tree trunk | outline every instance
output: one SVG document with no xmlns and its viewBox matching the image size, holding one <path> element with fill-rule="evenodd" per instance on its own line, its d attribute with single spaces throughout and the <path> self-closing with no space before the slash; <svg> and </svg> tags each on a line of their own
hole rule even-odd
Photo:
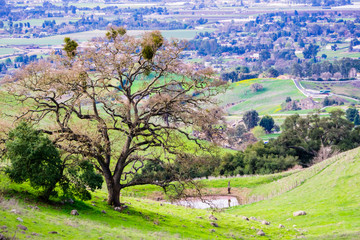
<svg viewBox="0 0 360 240">
<path fill-rule="evenodd" d="M 113 180 L 114 179 L 106 179 L 108 194 L 108 198 L 107 203 L 115 207 L 121 206 L 120 199 L 120 184 L 115 183 Z"/>
</svg>

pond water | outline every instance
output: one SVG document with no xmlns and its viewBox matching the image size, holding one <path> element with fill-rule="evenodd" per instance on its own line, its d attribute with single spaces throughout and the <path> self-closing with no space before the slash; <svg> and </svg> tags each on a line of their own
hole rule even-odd
<svg viewBox="0 0 360 240">
<path fill-rule="evenodd" d="M 193 208 L 204 209 L 212 207 L 221 208 L 226 208 L 234 206 L 239 205 L 239 203 L 236 197 L 232 196 L 205 196 L 201 199 L 197 197 L 192 198 L 188 198 L 185 200 L 180 200 L 176 202 L 172 203 L 174 204 Z"/>
</svg>

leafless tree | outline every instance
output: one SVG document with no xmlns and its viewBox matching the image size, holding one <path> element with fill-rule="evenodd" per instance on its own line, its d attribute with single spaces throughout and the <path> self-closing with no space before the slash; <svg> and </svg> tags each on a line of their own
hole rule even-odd
<svg viewBox="0 0 360 240">
<path fill-rule="evenodd" d="M 108 192 L 108 204 L 120 206 L 120 191 L 128 187 L 145 184 L 156 184 L 167 190 L 171 186 L 176 186 L 182 189 L 186 186 L 191 166 L 204 160 L 200 155 L 208 153 L 209 144 L 205 144 L 191 135 L 192 130 L 203 131 L 215 131 L 217 125 L 222 118 L 222 111 L 217 107 L 213 96 L 224 90 L 223 82 L 213 77 L 213 72 L 208 69 L 196 69 L 180 60 L 180 55 L 184 47 L 184 42 L 174 40 L 168 41 L 163 38 L 159 31 L 148 32 L 140 38 L 127 35 L 125 29 L 109 29 L 105 37 L 94 40 L 81 47 L 74 41 L 67 38 L 63 55 L 54 55 L 50 60 L 31 63 L 16 74 L 8 85 L 11 92 L 29 109 L 16 118 L 30 120 L 38 123 L 38 128 L 48 134 L 57 147 L 70 154 L 78 154 L 91 160 L 97 169 L 104 176 Z"/>
<path fill-rule="evenodd" d="M 325 72 L 321 73 L 320 77 L 324 80 L 330 80 L 332 76 L 333 75 L 329 72 Z"/>
<path fill-rule="evenodd" d="M 337 73 L 334 73 L 333 77 L 337 80 L 340 80 L 342 78 L 342 74 L 339 72 L 335 72 Z"/>
</svg>

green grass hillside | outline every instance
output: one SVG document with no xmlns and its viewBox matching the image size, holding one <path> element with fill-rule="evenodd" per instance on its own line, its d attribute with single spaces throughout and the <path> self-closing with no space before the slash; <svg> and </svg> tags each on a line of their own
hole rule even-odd
<svg viewBox="0 0 360 240">
<path fill-rule="evenodd" d="M 123 201 L 128 202 L 129 208 L 120 213 L 110 209 L 103 200 L 107 195 L 102 191 L 95 193 L 92 200 L 85 202 L 45 204 L 37 201 L 34 197 L 35 190 L 31 190 L 27 184 L 15 184 L 10 182 L 6 176 L 0 174 L 0 187 L 2 196 L 0 202 L 0 227 L 0 232 L 21 239 L 29 238 L 36 239 L 183 239 L 224 239 L 229 238 L 258 239 L 293 239 L 304 236 L 308 239 L 358 239 L 360 235 L 360 187 L 360 149 L 355 149 L 304 170 L 296 170 L 276 175 L 232 178 L 234 190 L 247 190 L 250 196 L 272 193 L 276 197 L 254 203 L 235 207 L 223 211 L 213 213 L 208 210 L 191 209 L 150 200 L 145 198 L 123 197 Z M 212 180 L 203 180 L 208 188 L 213 190 L 222 188 L 229 179 L 216 179 Z M 253 216 L 260 220 L 270 221 L 271 225 L 263 225 L 258 221 L 245 221 L 241 216 Z M 218 218 L 217 223 L 220 227 L 213 227 L 208 217 L 211 213 Z M 292 213 L 299 210 L 307 211 L 307 215 L 303 216 L 293 217 Z M 71 209 L 77 209 L 81 215 L 75 217 L 70 215 Z M 266 235 L 262 237 L 256 235 L 257 229 L 262 229 Z M 29 229 L 25 231 L 18 228 L 19 223 L 25 226 Z M 39 211 L 28 206 L 38 205 Z M 286 228 L 278 228 L 278 224 L 283 224 Z M 51 230 L 58 234 L 50 234 Z M 15 208 L 17 213 L 11 212 Z M 20 217 L 23 222 L 16 219 Z"/>
<path fill-rule="evenodd" d="M 247 110 L 254 109 L 258 111 L 260 115 L 269 114 L 280 113 L 281 105 L 285 100 L 288 96 L 295 100 L 296 99 L 301 99 L 306 98 L 296 87 L 292 80 L 288 79 L 287 80 L 277 79 L 253 79 L 251 80 L 246 80 L 235 83 L 232 84 L 230 89 L 223 95 L 222 95 L 217 98 L 221 101 L 221 105 L 226 106 L 227 112 L 233 115 L 240 115 Z M 255 93 L 251 91 L 250 86 L 255 83 L 263 84 L 263 90 L 256 92 Z M 228 106 L 233 103 L 235 105 Z"/>
<path fill-rule="evenodd" d="M 239 206 L 226 211 L 230 214 L 236 214 L 248 216 L 254 216 L 261 219 L 265 219 L 275 225 L 283 224 L 288 229 L 296 229 L 300 234 L 303 233 L 307 239 L 360 239 L 360 188 L 358 187 L 360 183 L 360 153 L 359 149 L 355 149 L 327 161 L 328 165 L 320 168 L 318 173 L 313 174 L 309 174 L 309 178 L 300 182 L 301 185 L 292 190 L 272 199 L 255 203 L 249 205 Z M 306 211 L 307 215 L 303 216 L 293 217 L 292 213 L 299 210 Z M 284 178 L 278 182 L 283 185 L 284 181 L 294 179 L 295 174 L 288 179 Z"/>
</svg>

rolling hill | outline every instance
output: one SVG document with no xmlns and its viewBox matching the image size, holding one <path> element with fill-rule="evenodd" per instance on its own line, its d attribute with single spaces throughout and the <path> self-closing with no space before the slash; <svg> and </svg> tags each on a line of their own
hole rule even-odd
<svg viewBox="0 0 360 240">
<path fill-rule="evenodd" d="M 358 148 L 329 159 L 304 170 L 295 170 L 277 175 L 240 177 L 231 179 L 234 184 L 232 188 L 249 192 L 249 196 L 263 196 L 260 194 L 268 192 L 267 199 L 250 204 L 233 207 L 222 211 L 191 209 L 151 200 L 144 197 L 122 197 L 129 207 L 121 212 L 113 211 L 103 200 L 106 195 L 104 191 L 95 192 L 92 201 L 70 203 L 56 202 L 49 204 L 38 202 L 34 196 L 35 190 L 31 190 L 28 184 L 19 184 L 11 183 L 6 176 L 0 175 L 1 198 L 0 203 L 0 233 L 22 239 L 28 238 L 35 239 L 146 239 L 216 239 L 236 238 L 247 239 L 292 239 L 305 237 L 309 239 L 358 239 L 360 235 L 360 217 L 358 213 L 360 206 L 360 149 Z M 208 188 L 219 189 L 230 179 L 204 180 Z M 244 220 L 243 216 L 269 221 L 271 225 L 264 225 L 259 221 L 252 220 L 248 221 Z M 306 211 L 306 216 L 293 217 L 293 212 L 301 210 Z M 79 216 L 69 215 L 72 209 L 78 210 Z M 262 229 L 266 235 L 261 237 L 257 235 L 258 229 Z M 211 214 L 215 215 L 219 220 L 215 221 L 208 219 Z M 25 226 L 28 230 L 21 230 L 19 224 Z M 216 222 L 218 227 L 211 226 L 211 222 Z M 153 189 L 143 186 L 143 191 Z M 285 228 L 278 228 L 279 224 L 283 224 Z"/>
</svg>

